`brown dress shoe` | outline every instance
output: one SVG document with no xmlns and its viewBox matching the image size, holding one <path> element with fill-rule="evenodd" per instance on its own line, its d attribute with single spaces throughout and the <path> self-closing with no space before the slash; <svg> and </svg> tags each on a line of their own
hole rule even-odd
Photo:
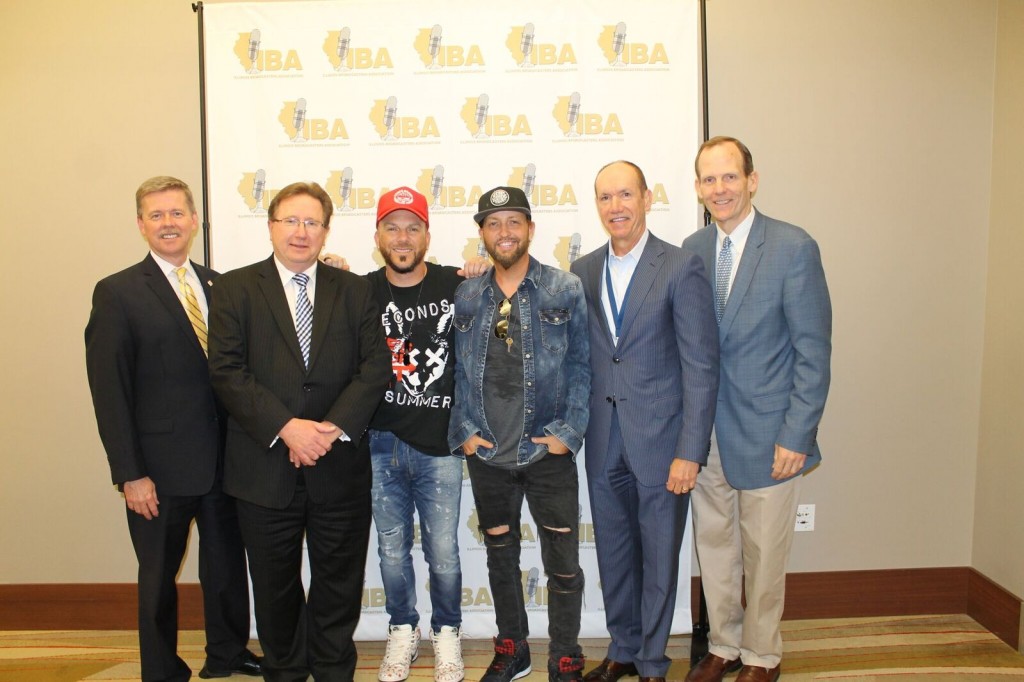
<svg viewBox="0 0 1024 682">
<path fill-rule="evenodd" d="M 744 665 L 735 681 L 737 682 L 775 682 L 780 678 L 781 672 L 781 664 L 780 664 L 771 669 L 767 669 L 759 666 Z"/>
<path fill-rule="evenodd" d="M 605 658 L 599 665 L 589 672 L 583 678 L 584 682 L 615 682 L 625 676 L 638 676 L 638 670 L 633 662 L 626 663 L 622 663 Z"/>
<path fill-rule="evenodd" d="M 740 669 L 742 662 L 738 659 L 730 661 L 713 654 L 708 653 L 691 669 L 685 678 L 685 682 L 721 682 L 726 674 Z"/>
</svg>

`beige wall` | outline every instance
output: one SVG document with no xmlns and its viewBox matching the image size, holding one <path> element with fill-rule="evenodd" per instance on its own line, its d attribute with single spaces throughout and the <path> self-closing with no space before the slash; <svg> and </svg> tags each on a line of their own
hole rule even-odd
<svg viewBox="0 0 1024 682">
<path fill-rule="evenodd" d="M 997 92 L 996 133 L 1020 145 L 1020 136 L 1001 118 L 1010 88 L 1000 68 L 997 91 L 996 30 L 1018 17 L 1020 4 L 1009 0 L 708 0 L 711 132 L 735 134 L 749 143 L 763 180 L 756 204 L 766 213 L 805 226 L 821 242 L 835 310 L 833 389 L 820 437 L 826 460 L 806 483 L 804 501 L 817 504 L 817 531 L 796 537 L 792 571 L 971 565 L 973 552 L 1007 587 L 1024 594 L 1018 567 L 1003 558 L 984 528 L 1006 524 L 1006 515 L 1021 508 L 980 503 L 990 494 L 979 487 L 976 523 L 975 483 L 990 479 L 1008 489 L 1021 490 L 1020 466 L 1007 481 L 1007 467 L 982 466 L 978 474 L 979 412 L 983 423 L 1004 434 L 994 441 L 981 437 L 981 450 L 1009 463 L 1012 457 L 1012 420 L 1022 401 L 998 369 L 982 374 L 982 353 L 1013 357 L 1008 338 L 1019 318 L 988 311 L 986 336 L 989 206 L 1008 233 L 1020 209 L 995 202 L 991 188 L 994 93 Z M 143 177 L 166 171 L 199 185 L 196 23 L 187 0 L 112 0 L 104 4 L 41 0 L 0 8 L 0 106 L 6 121 L 0 179 L 9 190 L 2 221 L 7 226 L 8 246 L 2 251 L 7 326 L 13 330 L 33 329 L 31 337 L 9 332 L 0 367 L 6 389 L 3 431 L 7 464 L 0 479 L 0 582 L 130 582 L 135 577 L 121 503 L 111 488 L 86 391 L 82 341 L 92 283 L 145 253 L 133 223 L 132 191 Z M 1007 250 L 994 243 L 993 263 L 1008 259 L 988 274 L 1009 292 L 1020 288 Z M 1020 63 L 1024 39 L 1001 41 L 998 64 Z M 22 305 L 27 286 L 46 293 L 44 305 Z M 1018 534 L 1012 558 L 1019 567 L 1024 542 Z M 48 270 L 45 284 L 31 284 L 41 266 Z M 1020 194 L 1004 179 L 1002 198 Z M 996 407 L 1010 424 L 999 428 Z"/>
<path fill-rule="evenodd" d="M 973 531 L 973 566 L 1019 596 L 1024 595 L 1024 395 L 1024 296 L 1022 255 L 1024 251 L 1024 218 L 1021 199 L 1024 183 L 1024 49 L 1024 2 L 1002 0 L 999 5 L 993 143 L 990 238 L 987 279 L 989 292 L 986 309 L 980 431 L 977 466 L 977 487 Z"/>
</svg>

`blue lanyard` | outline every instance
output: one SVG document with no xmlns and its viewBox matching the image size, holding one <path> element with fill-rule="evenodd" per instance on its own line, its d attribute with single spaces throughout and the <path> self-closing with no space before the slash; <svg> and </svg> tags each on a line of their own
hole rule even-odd
<svg viewBox="0 0 1024 682">
<path fill-rule="evenodd" d="M 613 318 L 615 323 L 615 334 L 616 340 L 619 336 L 624 313 L 634 277 L 631 276 L 629 283 L 623 297 L 622 310 L 618 308 L 610 274 L 609 261 L 611 257 L 610 251 L 606 258 L 605 266 L 606 286 Z M 633 273 L 635 276 L 635 268 Z"/>
</svg>

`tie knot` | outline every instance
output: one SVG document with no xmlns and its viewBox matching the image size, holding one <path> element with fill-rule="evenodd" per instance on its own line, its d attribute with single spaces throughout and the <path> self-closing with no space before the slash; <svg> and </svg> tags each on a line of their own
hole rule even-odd
<svg viewBox="0 0 1024 682">
<path fill-rule="evenodd" d="M 294 275 L 292 279 L 293 279 L 299 287 L 305 288 L 309 280 L 309 276 L 305 273 L 299 273 Z"/>
<path fill-rule="evenodd" d="M 722 249 L 729 249 L 731 246 L 731 239 L 729 236 L 725 236 L 722 243 Z"/>
<path fill-rule="evenodd" d="M 184 284 L 186 281 L 186 277 L 187 269 L 184 267 L 175 268 L 175 272 L 180 283 Z"/>
</svg>

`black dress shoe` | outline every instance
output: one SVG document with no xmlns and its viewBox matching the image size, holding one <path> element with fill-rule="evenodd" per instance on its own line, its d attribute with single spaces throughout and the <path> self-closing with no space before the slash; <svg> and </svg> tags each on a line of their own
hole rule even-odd
<svg viewBox="0 0 1024 682">
<path fill-rule="evenodd" d="M 256 677 L 262 676 L 261 659 L 247 650 L 242 661 L 232 669 L 223 671 L 210 669 L 206 664 L 197 675 L 203 679 L 222 678 L 237 674 Z"/>
<path fill-rule="evenodd" d="M 584 682 L 616 682 L 620 678 L 626 676 L 638 676 L 638 670 L 633 662 L 626 663 L 622 663 L 605 658 L 599 665 L 589 672 L 583 678 Z"/>
</svg>

